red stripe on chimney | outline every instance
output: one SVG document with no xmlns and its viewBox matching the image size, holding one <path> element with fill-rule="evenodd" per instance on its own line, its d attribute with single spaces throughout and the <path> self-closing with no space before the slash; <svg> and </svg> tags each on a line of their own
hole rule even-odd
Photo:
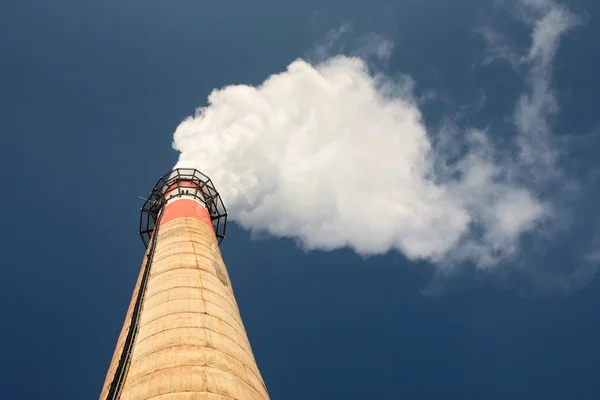
<svg viewBox="0 0 600 400">
<path fill-rule="evenodd" d="M 174 219 L 182 217 L 189 217 L 198 219 L 205 223 L 213 229 L 213 225 L 207 210 L 201 204 L 194 200 L 188 199 L 181 199 L 167 203 L 164 209 L 160 224 L 162 225 Z"/>
</svg>

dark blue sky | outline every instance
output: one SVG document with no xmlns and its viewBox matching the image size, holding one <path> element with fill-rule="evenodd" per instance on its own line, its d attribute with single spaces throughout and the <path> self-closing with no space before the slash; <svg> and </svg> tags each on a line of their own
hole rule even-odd
<svg viewBox="0 0 600 400">
<path fill-rule="evenodd" d="M 345 22 L 352 23 L 357 34 L 373 30 L 390 38 L 396 45 L 388 73 L 408 73 L 417 81 L 417 90 L 436 90 L 444 100 L 425 107 L 427 123 L 436 126 L 440 116 L 477 101 L 483 89 L 490 99 L 485 110 L 470 119 L 473 124 L 498 124 L 509 116 L 522 83 L 507 66 L 476 67 L 485 49 L 473 29 L 491 21 L 512 34 L 516 42 L 527 46 L 527 29 L 508 21 L 508 14 L 489 2 L 471 0 L 329 1 L 284 2 L 275 0 L 202 2 L 197 0 L 103 2 L 4 0 L 0 5 L 0 175 L 5 183 L 0 205 L 4 211 L 0 249 L 2 253 L 0 356 L 0 386 L 5 399 L 92 399 L 98 397 L 140 265 L 144 247 L 137 234 L 140 200 L 178 159 L 171 147 L 172 133 L 180 121 L 204 103 L 211 89 L 233 84 L 257 84 L 305 54 L 330 31 Z M 421 294 L 435 275 L 431 265 L 410 263 L 397 253 L 363 260 L 349 250 L 305 253 L 288 240 L 251 240 L 249 234 L 232 224 L 222 248 L 257 361 L 273 399 L 596 399 L 600 398 L 600 317 L 599 278 L 571 293 L 553 292 L 524 273 L 464 276 L 447 283 L 450 290 L 435 299 Z M 569 156 L 563 161 L 585 189 L 574 203 L 570 227 L 554 233 L 548 243 L 525 251 L 520 263 L 533 263 L 557 276 L 568 275 L 589 251 L 598 220 L 596 188 L 600 92 L 598 44 L 600 5 L 594 1 L 572 0 L 567 3 L 586 18 L 586 23 L 564 38 L 556 63 L 555 83 L 562 109 L 554 125 Z"/>
</svg>

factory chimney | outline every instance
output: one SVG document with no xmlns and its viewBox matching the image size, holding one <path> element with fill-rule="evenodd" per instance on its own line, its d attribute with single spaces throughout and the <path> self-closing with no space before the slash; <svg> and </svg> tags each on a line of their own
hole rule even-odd
<svg viewBox="0 0 600 400">
<path fill-rule="evenodd" d="M 227 214 L 222 201 L 209 178 L 195 169 L 177 169 L 160 178 L 142 209 L 140 233 L 147 249 L 122 330 L 100 396 L 100 400 L 190 399 L 212 399 L 266 400 L 269 396 L 255 360 L 242 322 L 226 268 L 223 262 L 218 245 L 224 237 Z"/>
</svg>

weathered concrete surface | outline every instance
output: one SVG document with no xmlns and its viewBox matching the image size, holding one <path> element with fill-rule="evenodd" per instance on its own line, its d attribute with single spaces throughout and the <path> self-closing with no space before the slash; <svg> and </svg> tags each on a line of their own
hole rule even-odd
<svg viewBox="0 0 600 400">
<path fill-rule="evenodd" d="M 156 247 L 140 318 L 139 330 L 134 344 L 132 358 L 121 395 L 122 400 L 161 399 L 166 400 L 187 399 L 218 399 L 263 400 L 269 397 L 257 366 L 242 322 L 226 268 L 223 262 L 213 229 L 205 221 L 197 217 L 181 216 L 176 218 L 170 218 L 160 226 Z M 140 282 L 138 278 L 131 305 L 111 363 L 100 399 L 106 399 L 129 327 L 132 309 Z"/>
</svg>

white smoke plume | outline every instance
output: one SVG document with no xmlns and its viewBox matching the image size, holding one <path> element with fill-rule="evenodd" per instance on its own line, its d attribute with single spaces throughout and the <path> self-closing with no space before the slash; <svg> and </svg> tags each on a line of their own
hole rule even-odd
<svg viewBox="0 0 600 400">
<path fill-rule="evenodd" d="M 554 36 L 547 35 L 557 7 L 545 7 L 552 2 L 527 0 L 522 3 L 535 11 L 542 10 L 540 18 L 534 26 L 533 44 L 521 63 L 532 71 L 525 91 L 516 104 L 514 155 L 502 157 L 485 131 L 468 129 L 452 147 L 460 149 L 455 155 L 448 152 L 449 146 L 433 147 L 433 135 L 427 131 L 409 78 L 396 79 L 371 73 L 361 58 L 338 56 L 313 65 L 299 59 L 289 65 L 286 71 L 272 76 L 257 87 L 238 85 L 212 91 L 207 104 L 179 125 L 174 135 L 174 148 L 181 152 L 177 167 L 195 167 L 210 176 L 223 197 L 231 218 L 247 230 L 296 239 L 304 248 L 328 250 L 349 247 L 361 255 L 381 254 L 395 249 L 412 259 L 424 259 L 444 265 L 460 262 L 472 262 L 481 268 L 488 268 L 517 253 L 520 238 L 552 216 L 552 205 L 538 196 L 531 172 L 538 168 L 555 168 L 548 142 L 547 108 L 554 104 L 548 74 L 538 74 L 538 68 L 548 68 L 563 29 Z M 538 141 L 543 155 L 529 145 Z M 519 172 L 526 161 L 525 174 Z"/>
</svg>

